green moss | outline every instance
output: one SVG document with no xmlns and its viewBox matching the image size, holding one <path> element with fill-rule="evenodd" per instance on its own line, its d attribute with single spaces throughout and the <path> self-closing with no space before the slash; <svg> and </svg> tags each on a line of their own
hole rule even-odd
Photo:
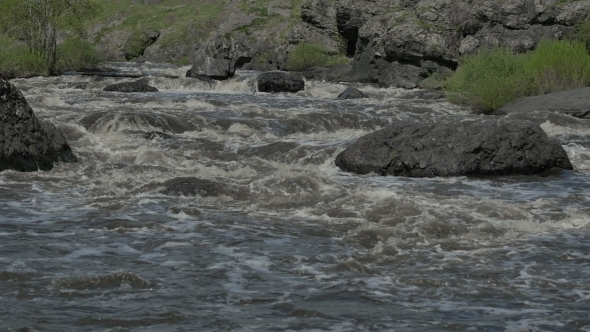
<svg viewBox="0 0 590 332">
<path fill-rule="evenodd" d="M 329 55 L 323 46 L 316 43 L 311 43 L 307 42 L 298 44 L 289 55 L 287 61 L 287 69 L 293 71 L 299 71 L 314 67 L 330 67 L 336 65 L 348 63 L 350 60 L 343 55 Z"/>
</svg>

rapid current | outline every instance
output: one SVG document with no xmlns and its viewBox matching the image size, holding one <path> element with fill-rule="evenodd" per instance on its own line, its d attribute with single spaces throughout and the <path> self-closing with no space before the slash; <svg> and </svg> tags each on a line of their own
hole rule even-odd
<svg viewBox="0 0 590 332">
<path fill-rule="evenodd" d="M 7 171 L 0 173 L 0 331 L 548 331 L 590 331 L 590 120 L 579 120 L 563 115 L 533 114 L 548 135 L 560 139 L 576 170 L 534 176 L 429 178 L 421 179 L 344 173 L 334 165 L 335 156 L 356 139 L 399 119 L 417 121 L 481 117 L 422 91 L 356 86 L 371 98 L 358 100 L 335 100 L 346 85 L 308 81 L 305 90 L 296 94 L 256 93 L 255 73 L 240 72 L 231 80 L 212 84 L 184 77 L 186 69 L 167 65 L 112 63 L 107 65 L 129 75 L 146 75 L 160 93 L 132 93 L 102 92 L 104 86 L 133 78 L 74 75 L 13 80 L 40 119 L 52 121 L 63 131 L 80 163 L 58 164 L 52 171 L 27 173 Z M 164 181 L 190 177 L 215 181 L 226 189 L 213 195 L 180 196 L 164 194 Z M 160 131 L 173 137 L 145 138 L 144 133 Z"/>
</svg>

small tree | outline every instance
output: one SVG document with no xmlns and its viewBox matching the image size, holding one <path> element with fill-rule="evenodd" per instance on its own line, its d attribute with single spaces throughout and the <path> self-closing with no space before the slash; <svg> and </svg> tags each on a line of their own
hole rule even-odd
<svg viewBox="0 0 590 332">
<path fill-rule="evenodd" d="M 25 42 L 31 52 L 44 58 L 47 68 L 50 73 L 54 72 L 57 59 L 57 33 L 64 30 L 71 31 L 82 36 L 85 22 L 97 15 L 100 9 L 99 5 L 92 0 L 0 0 L 0 24 L 4 31 L 16 38 Z"/>
</svg>

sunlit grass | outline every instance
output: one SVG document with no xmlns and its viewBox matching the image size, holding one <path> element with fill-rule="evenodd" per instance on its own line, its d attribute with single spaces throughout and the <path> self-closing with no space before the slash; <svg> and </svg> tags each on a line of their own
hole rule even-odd
<svg viewBox="0 0 590 332">
<path fill-rule="evenodd" d="M 445 89 L 448 99 L 452 102 L 470 105 L 485 113 L 492 112 L 514 99 L 525 96 L 540 95 L 556 91 L 578 88 L 590 85 L 590 57 L 583 42 L 569 41 L 548 41 L 541 41 L 535 50 L 526 54 L 516 54 L 503 47 L 482 50 L 477 54 L 464 57 L 461 61 L 458 70 L 445 84 Z"/>
</svg>

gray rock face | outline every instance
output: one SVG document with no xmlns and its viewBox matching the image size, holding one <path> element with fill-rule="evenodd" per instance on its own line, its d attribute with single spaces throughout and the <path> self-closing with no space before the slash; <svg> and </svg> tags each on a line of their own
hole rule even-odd
<svg viewBox="0 0 590 332">
<path fill-rule="evenodd" d="M 146 77 L 136 81 L 130 82 L 126 82 L 115 84 L 110 85 L 104 88 L 103 91 L 120 92 L 158 92 L 158 89 L 149 85 L 149 81 Z"/>
<path fill-rule="evenodd" d="M 299 43 L 310 42 L 322 45 L 328 54 L 345 54 L 354 59 L 352 74 L 345 80 L 408 88 L 423 87 L 441 87 L 437 82 L 420 83 L 432 77 L 439 77 L 456 68 L 460 56 L 477 53 L 481 48 L 502 45 L 519 52 L 532 51 L 541 39 L 563 39 L 573 28 L 575 24 L 590 15 L 590 0 L 565 1 L 557 0 L 489 0 L 467 1 L 441 0 L 302 0 L 300 8 L 290 0 L 274 0 L 263 4 L 263 14 L 246 10 L 236 1 L 222 2 L 220 16 L 199 29 L 196 25 L 188 29 L 186 42 L 169 45 L 163 44 L 164 37 L 176 29 L 162 29 L 162 39 L 148 33 L 135 39 L 127 30 L 114 28 L 123 23 L 127 14 L 121 12 L 102 28 L 107 29 L 99 47 L 109 60 L 119 60 L 128 48 L 127 58 L 139 55 L 131 52 L 148 47 L 140 60 L 160 62 L 190 58 L 193 67 L 188 76 L 203 78 L 226 77 L 226 71 L 232 73 L 232 68 L 268 71 L 285 69 L 288 55 Z M 342 74 L 337 77 L 327 75 L 327 79 L 341 81 Z M 139 41 L 124 45 L 124 40 Z M 98 36 L 98 30 L 91 35 Z"/>
<path fill-rule="evenodd" d="M 399 121 L 381 130 L 362 137 L 336 157 L 335 163 L 341 170 L 363 174 L 374 172 L 381 175 L 389 175 L 415 177 L 536 174 L 555 168 L 574 169 L 558 140 L 549 139 L 539 126 L 529 121 L 506 121 L 491 119 L 484 120 L 429 124 Z"/>
<path fill-rule="evenodd" d="M 202 77 L 218 80 L 224 80 L 229 78 L 233 76 L 235 72 L 235 64 L 233 60 L 227 59 L 221 59 L 209 57 L 205 57 L 202 62 L 194 65 L 186 74 L 187 77 L 200 78 L 204 78 Z"/>
<path fill-rule="evenodd" d="M 356 99 L 367 98 L 366 94 L 354 87 L 349 87 L 336 98 L 343 100 L 350 99 Z"/>
<path fill-rule="evenodd" d="M 0 77 L 0 171 L 8 169 L 27 172 L 41 170 L 48 171 L 52 169 L 55 162 L 76 162 L 77 160 L 62 133 L 51 124 L 40 122 L 20 91 L 15 88 L 10 82 Z"/>
<path fill-rule="evenodd" d="M 590 87 L 584 88 L 557 92 L 539 96 L 520 98 L 499 109 L 495 114 L 526 113 L 530 113 L 534 111 L 547 111 L 567 114 L 574 117 L 584 119 L 590 119 Z"/>
<path fill-rule="evenodd" d="M 263 92 L 275 93 L 284 92 L 297 92 L 303 90 L 305 86 L 304 82 L 302 78 L 296 75 L 286 73 L 278 72 L 267 72 L 269 73 L 264 73 L 259 76 L 257 81 L 258 83 L 258 91 Z"/>
</svg>

